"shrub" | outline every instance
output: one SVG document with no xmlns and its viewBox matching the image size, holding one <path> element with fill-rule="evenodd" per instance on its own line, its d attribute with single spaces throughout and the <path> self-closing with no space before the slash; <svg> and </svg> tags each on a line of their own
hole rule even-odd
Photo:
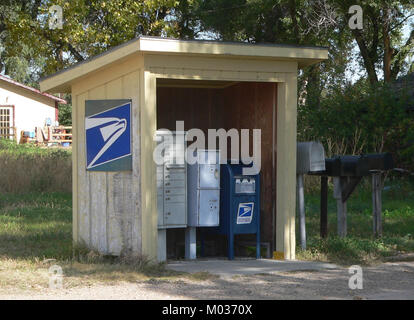
<svg viewBox="0 0 414 320">
<path fill-rule="evenodd" d="M 405 91 L 397 91 L 387 85 L 382 85 L 375 88 L 359 83 L 343 88 L 337 88 L 322 99 L 319 105 L 309 105 L 298 108 L 298 141 L 317 140 L 323 143 L 328 157 L 337 154 L 357 154 L 366 153 L 389 152 L 393 154 L 396 165 L 408 169 L 414 169 L 414 164 L 412 160 L 414 156 L 414 117 L 406 111 L 409 104 L 409 97 Z"/>
</svg>

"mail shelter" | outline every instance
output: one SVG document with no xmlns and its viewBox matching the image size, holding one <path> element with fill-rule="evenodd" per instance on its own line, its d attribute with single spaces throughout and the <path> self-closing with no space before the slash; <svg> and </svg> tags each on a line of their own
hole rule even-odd
<svg viewBox="0 0 414 320">
<path fill-rule="evenodd" d="M 185 120 L 185 130 L 196 127 L 205 130 L 209 128 L 262 128 L 261 214 L 262 238 L 271 242 L 275 258 L 295 259 L 295 212 L 296 154 L 297 75 L 299 69 L 327 59 L 329 51 L 325 48 L 193 40 L 180 40 L 152 37 L 140 37 L 41 80 L 41 90 L 52 93 L 71 92 L 73 108 L 73 240 L 105 254 L 143 255 L 158 260 L 157 175 L 152 153 L 155 147 L 154 134 L 159 128 L 171 128 L 175 120 Z M 92 150 L 97 154 L 88 154 L 87 147 L 100 134 L 107 139 Z M 129 148 L 119 148 L 115 135 L 129 139 Z M 99 123 L 111 120 L 111 130 L 99 130 Z M 126 116 L 118 117 L 118 110 Z M 112 145 L 104 144 L 111 139 Z"/>
</svg>

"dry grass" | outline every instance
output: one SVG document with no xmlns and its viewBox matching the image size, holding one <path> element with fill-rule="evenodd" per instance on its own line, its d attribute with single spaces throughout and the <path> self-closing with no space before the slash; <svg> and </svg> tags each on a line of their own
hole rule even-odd
<svg viewBox="0 0 414 320">
<path fill-rule="evenodd" d="M 55 148 L 51 149 L 42 148 L 30 145 L 18 145 L 10 141 L 0 139 L 0 192 L 5 193 L 23 193 L 35 191 L 46 192 L 70 192 L 72 185 L 71 152 L 68 150 Z"/>
</svg>

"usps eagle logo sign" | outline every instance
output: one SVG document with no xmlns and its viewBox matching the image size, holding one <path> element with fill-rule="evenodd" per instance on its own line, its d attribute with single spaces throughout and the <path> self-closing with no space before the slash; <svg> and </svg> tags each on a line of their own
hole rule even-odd
<svg viewBox="0 0 414 320">
<path fill-rule="evenodd" d="M 253 202 L 248 202 L 250 203 L 239 203 L 237 215 L 237 224 L 250 224 L 252 221 L 253 216 L 254 204 Z"/>
<path fill-rule="evenodd" d="M 87 100 L 85 104 L 85 119 L 86 141 L 86 169 L 90 171 L 117 171 L 132 170 L 131 141 L 131 100 Z"/>
</svg>

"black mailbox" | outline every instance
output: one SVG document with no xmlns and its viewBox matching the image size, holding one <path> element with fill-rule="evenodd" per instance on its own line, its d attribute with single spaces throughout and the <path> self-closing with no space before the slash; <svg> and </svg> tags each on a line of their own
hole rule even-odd
<svg viewBox="0 0 414 320">
<path fill-rule="evenodd" d="M 394 168 L 393 158 L 391 153 L 382 153 L 378 154 L 369 154 L 364 156 L 367 160 L 369 164 L 369 170 L 378 170 L 385 171 L 390 170 Z"/>
<path fill-rule="evenodd" d="M 364 176 L 369 174 L 369 163 L 366 157 L 362 155 L 360 156 L 342 156 L 340 157 L 341 163 L 341 176 Z"/>
<path fill-rule="evenodd" d="M 337 156 L 333 158 L 327 159 L 325 164 L 326 168 L 325 174 L 329 176 L 363 176 L 369 174 L 369 163 L 367 159 L 363 156 Z"/>
<path fill-rule="evenodd" d="M 326 169 L 325 174 L 329 176 L 340 176 L 340 171 L 341 165 L 340 158 L 338 157 L 333 157 L 335 158 L 331 158 L 325 159 L 325 165 Z"/>
</svg>

